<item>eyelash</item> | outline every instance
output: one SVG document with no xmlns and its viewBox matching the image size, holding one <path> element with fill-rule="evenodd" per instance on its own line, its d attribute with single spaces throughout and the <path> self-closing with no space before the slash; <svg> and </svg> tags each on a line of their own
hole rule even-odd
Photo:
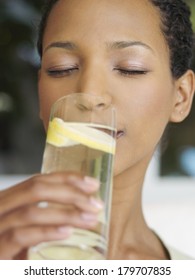
<svg viewBox="0 0 195 280">
<path fill-rule="evenodd" d="M 78 70 L 80 68 L 76 67 L 72 67 L 74 68 L 60 69 L 51 69 L 47 70 L 48 75 L 54 77 L 58 78 L 62 77 L 66 77 L 70 75 L 74 72 Z M 119 68 L 112 69 L 118 71 L 121 75 L 126 76 L 135 76 L 148 74 L 146 73 L 149 71 L 143 70 L 127 69 Z"/>
<path fill-rule="evenodd" d="M 78 67 L 71 67 L 73 68 L 55 69 L 51 69 L 47 70 L 48 75 L 54 77 L 65 77 L 70 75 L 74 72 L 78 70 Z"/>
<path fill-rule="evenodd" d="M 119 68 L 115 68 L 113 69 L 119 72 L 120 72 L 121 75 L 128 76 L 144 75 L 147 74 L 148 71 L 144 70 L 127 69 Z"/>
</svg>

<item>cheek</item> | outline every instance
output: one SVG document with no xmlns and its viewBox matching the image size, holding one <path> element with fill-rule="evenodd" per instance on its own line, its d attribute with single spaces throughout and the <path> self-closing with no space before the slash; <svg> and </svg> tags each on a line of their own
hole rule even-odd
<svg viewBox="0 0 195 280">
<path fill-rule="evenodd" d="M 117 173 L 129 167 L 134 165 L 144 159 L 148 162 L 161 138 L 170 116 L 172 109 L 173 92 L 171 87 L 162 88 L 157 83 L 153 83 L 150 88 L 149 84 L 148 84 L 135 92 L 133 92 L 123 99 L 123 104 L 120 103 L 119 115 L 122 116 L 122 122 L 125 126 L 126 132 L 125 136 L 119 139 L 117 146 L 117 152 L 115 164 L 115 172 Z"/>
<path fill-rule="evenodd" d="M 48 94 L 48 91 L 46 86 L 45 88 L 41 82 L 40 80 L 38 88 L 39 96 L 40 115 L 41 120 L 42 119 L 45 130 L 47 130 L 48 123 L 50 114 L 51 107 L 53 102 L 52 99 L 53 98 L 49 98 L 50 94 Z"/>
<path fill-rule="evenodd" d="M 174 96 L 174 88 L 168 76 L 164 79 L 157 76 L 155 76 L 142 81 L 138 85 L 137 82 L 134 89 L 133 86 L 129 94 L 125 99 L 125 105 L 127 114 L 125 118 L 127 119 L 129 115 L 129 123 L 133 122 L 134 125 L 141 126 L 146 125 L 150 125 L 154 124 L 155 126 L 159 123 L 160 128 L 164 122 L 168 122 L 171 113 L 173 108 Z"/>
<path fill-rule="evenodd" d="M 170 115 L 172 111 L 172 102 L 173 94 L 172 89 L 168 87 L 164 89 L 164 88 L 154 84 L 152 87 L 145 87 L 144 91 L 139 93 L 132 100 L 131 104 L 129 104 L 129 109 L 127 114 L 125 118 L 128 119 L 127 127 L 128 135 L 129 137 L 136 136 L 136 141 L 140 140 L 143 144 L 145 143 L 153 145 L 156 145 L 159 141 L 167 124 L 169 120 Z"/>
<path fill-rule="evenodd" d="M 60 98 L 69 94 L 73 92 L 76 92 L 76 86 L 77 84 L 75 80 L 67 81 L 69 80 L 59 79 L 52 79 L 45 74 L 43 69 L 40 75 L 38 86 L 39 97 L 40 109 L 40 116 L 43 121 L 43 122 L 45 129 L 47 128 L 50 114 L 50 111 L 53 104 Z"/>
<path fill-rule="evenodd" d="M 50 115 L 51 108 L 54 103 L 61 97 L 65 94 L 64 93 L 63 91 L 59 86 L 57 81 L 53 83 L 51 83 L 49 79 L 43 75 L 42 76 L 39 81 L 38 88 L 39 96 L 40 112 L 40 116 L 43 121 L 43 123 L 46 130 L 47 128 Z"/>
</svg>

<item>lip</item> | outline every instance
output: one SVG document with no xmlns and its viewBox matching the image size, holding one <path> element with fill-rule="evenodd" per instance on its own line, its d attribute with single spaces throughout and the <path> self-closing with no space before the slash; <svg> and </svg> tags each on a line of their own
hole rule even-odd
<svg viewBox="0 0 195 280">
<path fill-rule="evenodd" d="M 123 137 L 125 133 L 124 130 L 120 129 L 116 131 L 118 132 L 117 133 L 116 138 L 118 139 L 122 137 L 122 135 Z"/>
</svg>

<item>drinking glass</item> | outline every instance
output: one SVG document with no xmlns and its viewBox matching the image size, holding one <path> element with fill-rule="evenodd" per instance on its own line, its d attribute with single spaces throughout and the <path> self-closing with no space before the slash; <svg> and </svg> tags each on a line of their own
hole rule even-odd
<svg viewBox="0 0 195 280">
<path fill-rule="evenodd" d="M 52 107 L 49 122 L 45 149 L 43 157 L 42 173 L 48 173 L 60 171 L 72 171 L 87 176 L 94 177 L 100 181 L 100 188 L 94 196 L 104 201 L 104 207 L 98 217 L 98 225 L 94 228 L 90 230 L 88 229 L 74 228 L 71 236 L 64 240 L 45 242 L 29 249 L 28 254 L 28 259 L 39 259 L 43 260 L 47 259 L 62 260 L 94 260 L 98 259 L 101 260 L 106 259 L 108 244 L 109 223 L 112 192 L 113 161 L 115 152 L 116 136 L 116 122 L 115 109 L 110 103 L 106 103 L 103 97 L 85 93 L 75 93 L 63 97 L 56 101 Z M 47 207 L 52 203 L 43 202 L 41 206 Z M 64 205 L 60 207 L 68 207 Z"/>
</svg>

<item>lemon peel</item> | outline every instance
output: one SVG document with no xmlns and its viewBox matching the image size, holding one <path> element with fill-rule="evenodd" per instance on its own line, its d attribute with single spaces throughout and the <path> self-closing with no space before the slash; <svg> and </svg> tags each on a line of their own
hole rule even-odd
<svg viewBox="0 0 195 280">
<path fill-rule="evenodd" d="M 97 125 L 90 123 L 83 123 L 65 122 L 59 118 L 54 118 L 49 124 L 48 132 L 47 137 L 47 143 L 51 144 L 58 147 L 74 146 L 75 145 L 82 144 L 88 147 L 99 150 L 109 153 L 114 154 L 115 152 L 115 139 L 109 135 L 105 132 L 101 130 L 105 128 L 111 130 L 111 128 L 105 126 Z"/>
</svg>

